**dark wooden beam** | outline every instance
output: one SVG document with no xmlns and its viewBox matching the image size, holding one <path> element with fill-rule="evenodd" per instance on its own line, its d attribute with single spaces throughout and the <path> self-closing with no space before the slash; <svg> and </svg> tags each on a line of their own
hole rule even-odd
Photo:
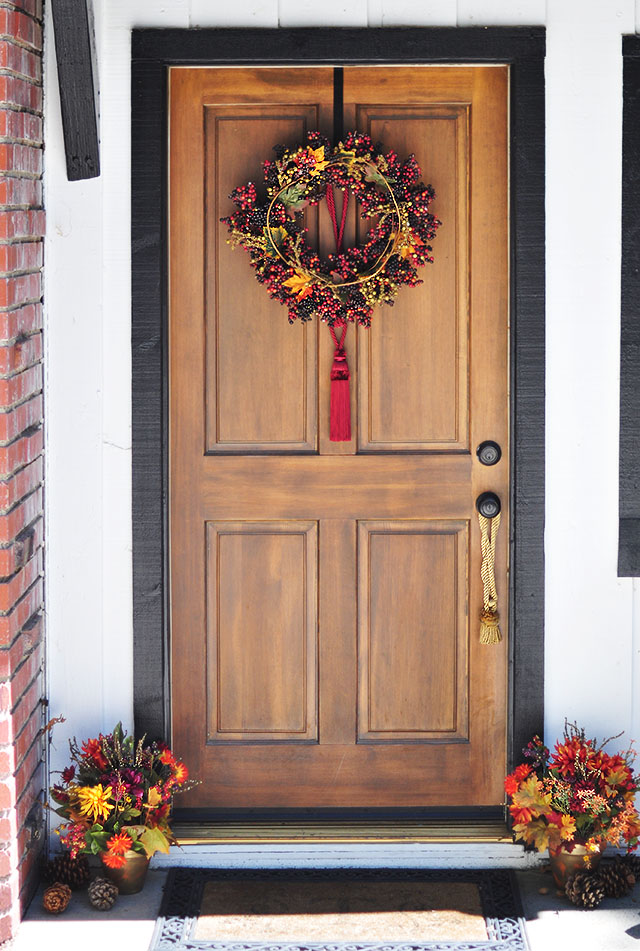
<svg viewBox="0 0 640 951">
<path fill-rule="evenodd" d="M 92 58 L 92 31 L 90 27 L 86 0 L 52 0 L 52 9 L 55 37 L 55 42 L 68 180 L 73 181 L 97 177 L 100 173 L 98 132 Z"/>
<path fill-rule="evenodd" d="M 623 41 L 624 69 L 623 108 L 622 235 L 621 366 L 620 415 L 619 521 L 618 576 L 640 577 L 640 111 L 640 36 L 624 36 Z"/>
</svg>

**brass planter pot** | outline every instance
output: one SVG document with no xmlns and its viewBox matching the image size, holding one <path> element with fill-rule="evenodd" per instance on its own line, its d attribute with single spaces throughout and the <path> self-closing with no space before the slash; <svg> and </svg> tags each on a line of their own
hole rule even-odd
<svg viewBox="0 0 640 951">
<path fill-rule="evenodd" d="M 125 864 L 122 868 L 111 868 L 103 865 L 104 875 L 118 886 L 119 894 L 126 895 L 139 893 L 144 885 L 150 859 L 144 854 L 129 850 L 124 854 Z"/>
<path fill-rule="evenodd" d="M 568 879 L 578 871 L 593 871 L 597 869 L 602 856 L 602 850 L 597 852 L 589 851 L 585 846 L 576 845 L 572 851 L 568 851 L 562 846 L 555 850 L 549 848 L 550 866 L 556 886 L 560 889 L 564 890 Z"/>
</svg>

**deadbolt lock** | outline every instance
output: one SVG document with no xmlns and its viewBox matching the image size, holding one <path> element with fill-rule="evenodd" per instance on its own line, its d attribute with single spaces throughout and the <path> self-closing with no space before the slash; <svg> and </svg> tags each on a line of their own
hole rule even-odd
<svg viewBox="0 0 640 951">
<path fill-rule="evenodd" d="M 491 466 L 496 464 L 501 458 L 502 453 L 501 448 L 495 441 L 488 440 L 482 442 L 477 448 L 476 453 L 479 460 L 484 466 Z"/>
</svg>

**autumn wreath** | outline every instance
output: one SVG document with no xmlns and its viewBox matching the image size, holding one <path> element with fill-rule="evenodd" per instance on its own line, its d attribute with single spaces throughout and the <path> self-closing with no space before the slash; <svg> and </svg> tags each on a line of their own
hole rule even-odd
<svg viewBox="0 0 640 951">
<path fill-rule="evenodd" d="M 440 223 L 428 210 L 435 194 L 432 187 L 421 182 L 421 170 L 413 154 L 401 163 L 394 151 L 385 153 L 364 134 L 350 131 L 335 147 L 317 131 L 307 135 L 308 143 L 295 148 L 275 147 L 276 159 L 263 163 L 267 198 L 260 200 L 253 181 L 235 188 L 230 197 L 239 209 L 221 220 L 228 226 L 231 246 L 241 245 L 247 250 L 258 281 L 266 286 L 269 295 L 287 307 L 289 322 L 310 320 L 315 314 L 329 325 L 335 346 L 332 380 L 331 439 L 350 439 L 348 368 L 344 346 L 347 322 L 355 322 L 368 328 L 375 304 L 393 304 L 400 287 L 419 285 L 418 268 L 433 260 L 430 243 Z M 307 242 L 302 212 L 308 205 L 317 205 L 324 199 L 331 218 L 337 250 L 323 259 Z M 350 196 L 358 202 L 360 217 L 372 222 L 362 244 L 342 250 L 344 231 Z M 343 191 L 340 221 L 337 214 L 334 190 Z M 333 384 L 346 383 L 341 389 Z"/>
</svg>

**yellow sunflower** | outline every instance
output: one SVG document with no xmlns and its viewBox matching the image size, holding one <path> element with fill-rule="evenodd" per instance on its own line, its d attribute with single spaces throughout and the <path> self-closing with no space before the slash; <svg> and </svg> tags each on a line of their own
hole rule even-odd
<svg viewBox="0 0 640 951">
<path fill-rule="evenodd" d="M 107 819 L 114 806 L 108 801 L 112 793 L 112 787 L 109 786 L 103 789 L 102 784 L 98 784 L 94 786 L 79 787 L 74 791 L 80 805 L 80 812 L 84 815 L 90 818 L 95 822 L 102 820 Z"/>
</svg>

